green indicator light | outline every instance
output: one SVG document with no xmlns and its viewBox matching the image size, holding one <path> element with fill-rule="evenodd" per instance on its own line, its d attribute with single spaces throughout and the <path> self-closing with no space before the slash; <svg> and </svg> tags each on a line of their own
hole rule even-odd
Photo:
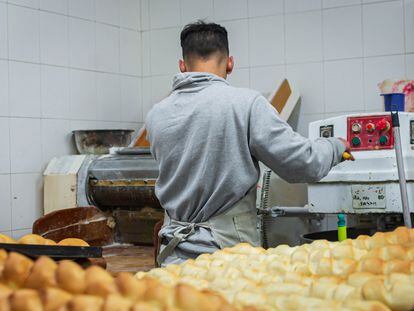
<svg viewBox="0 0 414 311">
<path fill-rule="evenodd" d="M 385 145 L 388 141 L 388 137 L 383 135 L 379 138 L 379 142 L 381 145 Z"/>
<path fill-rule="evenodd" d="M 359 137 L 353 137 L 351 143 L 352 141 L 352 145 L 355 146 L 359 146 L 361 142 L 361 141 Z"/>
</svg>

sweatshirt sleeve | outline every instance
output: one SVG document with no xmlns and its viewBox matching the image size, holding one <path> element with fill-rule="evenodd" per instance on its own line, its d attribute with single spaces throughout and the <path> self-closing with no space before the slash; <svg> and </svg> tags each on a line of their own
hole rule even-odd
<svg viewBox="0 0 414 311">
<path fill-rule="evenodd" d="M 344 144 L 338 138 L 320 138 L 313 140 L 304 137 L 293 131 L 291 127 L 280 118 L 276 110 L 263 96 L 258 96 L 252 106 L 249 127 L 250 132 L 249 143 L 252 155 L 258 160 L 262 162 L 282 178 L 291 183 L 298 182 L 313 182 L 318 181 L 327 175 L 332 167 L 338 164 L 342 159 L 342 155 L 345 150 Z"/>
</svg>

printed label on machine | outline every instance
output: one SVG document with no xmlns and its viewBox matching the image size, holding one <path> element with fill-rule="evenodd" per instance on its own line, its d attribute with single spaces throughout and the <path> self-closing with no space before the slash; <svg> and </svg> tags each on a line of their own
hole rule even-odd
<svg viewBox="0 0 414 311">
<path fill-rule="evenodd" d="M 352 185 L 351 188 L 353 209 L 385 209 L 386 207 L 385 186 L 360 185 Z"/>
</svg>

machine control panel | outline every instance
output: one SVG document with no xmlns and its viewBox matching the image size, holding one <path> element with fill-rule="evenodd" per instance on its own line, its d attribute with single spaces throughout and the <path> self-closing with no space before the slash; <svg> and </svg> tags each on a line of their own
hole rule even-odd
<svg viewBox="0 0 414 311">
<path fill-rule="evenodd" d="M 351 146 L 351 150 L 359 151 L 366 150 L 394 149 L 394 141 L 392 131 L 391 115 L 376 115 L 374 116 L 348 117 L 347 122 L 347 138 Z"/>
</svg>

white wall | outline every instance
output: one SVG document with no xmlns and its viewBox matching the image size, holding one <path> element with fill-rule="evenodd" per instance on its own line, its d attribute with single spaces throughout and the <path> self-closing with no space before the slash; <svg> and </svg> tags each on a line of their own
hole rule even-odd
<svg viewBox="0 0 414 311">
<path fill-rule="evenodd" d="M 17 237 L 29 231 L 33 221 L 42 214 L 42 173 L 47 163 L 53 156 L 74 153 L 70 130 L 90 128 L 138 128 L 142 121 L 142 100 L 141 83 L 142 77 L 140 0 L 14 0 L 0 1 L 0 212 L 0 231 Z"/>
<path fill-rule="evenodd" d="M 256 89 L 266 94 L 274 89 L 277 81 L 286 76 L 300 90 L 303 99 L 300 112 L 299 132 L 307 136 L 307 125 L 311 121 L 348 112 L 380 110 L 381 104 L 377 84 L 385 78 L 414 77 L 414 0 L 379 1 L 369 0 L 305 0 L 143 0 L 143 68 L 144 116 L 153 103 L 168 93 L 171 83 L 171 75 L 177 71 L 177 59 L 180 55 L 179 40 L 180 28 L 188 22 L 201 18 L 217 22 L 225 26 L 229 32 L 230 52 L 235 56 L 236 69 L 229 79 L 234 85 Z"/>
</svg>

